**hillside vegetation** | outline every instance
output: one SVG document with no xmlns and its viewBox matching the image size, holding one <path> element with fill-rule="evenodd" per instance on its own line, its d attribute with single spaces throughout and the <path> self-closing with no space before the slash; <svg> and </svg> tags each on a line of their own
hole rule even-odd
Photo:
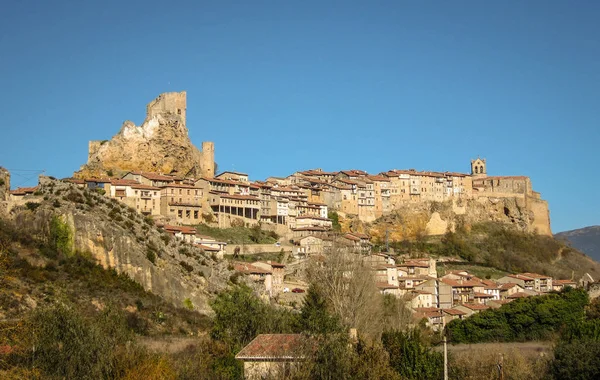
<svg viewBox="0 0 600 380">
<path fill-rule="evenodd" d="M 600 278 L 600 264 L 585 255 L 553 237 L 538 235 L 520 231 L 500 223 L 487 222 L 473 225 L 470 229 L 462 228 L 457 228 L 456 232 L 447 232 L 444 236 L 434 237 L 421 236 L 411 241 L 390 242 L 390 246 L 400 253 L 415 256 L 427 255 L 453 257 L 467 264 L 474 264 L 482 268 L 496 268 L 505 272 L 534 272 L 564 279 L 579 278 L 585 273 L 589 273 L 595 278 Z M 380 249 L 385 245 L 380 241 Z"/>
</svg>

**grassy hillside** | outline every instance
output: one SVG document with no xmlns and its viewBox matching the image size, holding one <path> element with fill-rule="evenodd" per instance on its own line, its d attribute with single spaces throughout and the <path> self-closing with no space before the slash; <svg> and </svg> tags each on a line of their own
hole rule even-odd
<svg viewBox="0 0 600 380">
<path fill-rule="evenodd" d="M 389 243 L 398 253 L 414 256 L 428 255 L 454 257 L 467 264 L 474 265 L 486 275 L 493 276 L 502 272 L 488 271 L 484 268 L 495 268 L 504 272 L 535 272 L 552 276 L 556 278 L 578 278 L 585 273 L 589 273 L 595 278 L 600 278 L 600 264 L 592 259 L 561 241 L 551 237 L 532 234 L 519 231 L 503 224 L 488 222 L 473 225 L 469 230 L 459 229 L 455 232 L 449 232 L 440 237 L 428 237 L 424 236 L 412 241 L 393 242 Z"/>
<path fill-rule="evenodd" d="M 105 270 L 83 254 L 67 256 L 58 253 L 42 241 L 38 241 L 25 233 L 17 230 L 7 221 L 0 219 L 0 319 L 17 322 L 26 315 L 36 309 L 55 304 L 67 304 L 81 311 L 84 317 L 93 317 L 106 308 L 112 308 L 122 311 L 130 328 L 139 334 L 146 335 L 178 334 L 189 335 L 205 330 L 209 324 L 208 318 L 183 306 L 179 308 L 174 307 L 155 295 L 147 292 L 138 284 L 125 275 L 118 274 L 113 270 Z"/>
<path fill-rule="evenodd" d="M 272 244 L 278 241 L 279 236 L 275 232 L 261 230 L 258 226 L 250 228 L 246 227 L 238 227 L 224 228 L 222 229 L 208 226 L 204 224 L 200 224 L 195 226 L 198 234 L 209 236 L 220 241 L 223 241 L 229 244 Z"/>
</svg>

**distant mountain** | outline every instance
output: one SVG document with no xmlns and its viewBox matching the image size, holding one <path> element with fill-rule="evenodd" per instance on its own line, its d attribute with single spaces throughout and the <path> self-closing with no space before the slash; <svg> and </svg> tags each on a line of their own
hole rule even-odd
<svg viewBox="0 0 600 380">
<path fill-rule="evenodd" d="M 569 242 L 571 246 L 581 251 L 595 260 L 600 262 L 600 226 L 592 226 L 584 228 L 562 232 L 555 234 L 556 239 L 565 240 Z"/>
</svg>

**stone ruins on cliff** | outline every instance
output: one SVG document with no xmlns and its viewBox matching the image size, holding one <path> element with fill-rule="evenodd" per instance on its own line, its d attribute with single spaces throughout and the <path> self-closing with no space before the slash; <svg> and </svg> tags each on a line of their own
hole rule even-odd
<svg viewBox="0 0 600 380">
<path fill-rule="evenodd" d="M 190 141 L 186 124 L 186 92 L 173 92 L 161 94 L 147 105 L 146 117 L 141 126 L 136 126 L 132 121 L 124 121 L 120 131 L 111 140 L 95 141 L 89 141 L 88 161 L 74 176 L 80 178 L 118 176 L 131 171 L 138 171 L 196 177 L 202 176 L 210 178 L 214 177 L 214 144 L 210 142 L 202 142 L 202 152 L 196 148 Z"/>
</svg>

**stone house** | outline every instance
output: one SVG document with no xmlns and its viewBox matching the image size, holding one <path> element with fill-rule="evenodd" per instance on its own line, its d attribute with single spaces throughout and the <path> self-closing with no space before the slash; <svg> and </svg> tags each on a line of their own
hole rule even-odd
<svg viewBox="0 0 600 380">
<path fill-rule="evenodd" d="M 534 273 L 519 273 L 521 274 L 507 275 L 497 280 L 500 284 L 507 283 L 514 283 L 518 284 L 523 288 L 527 290 L 533 290 L 539 292 L 549 292 L 553 290 L 552 283 L 552 277 L 538 274 Z"/>
<path fill-rule="evenodd" d="M 510 282 L 508 283 L 504 283 L 499 286 L 500 294 L 500 298 L 502 299 L 506 299 L 513 294 L 521 292 L 525 291 L 524 290 L 523 286 L 520 285 L 516 283 L 512 283 Z"/>
<path fill-rule="evenodd" d="M 444 320 L 444 324 L 446 325 L 447 324 L 453 320 L 458 319 L 464 319 L 467 314 L 466 312 L 453 308 L 450 308 L 446 309 L 441 309 Z"/>
<path fill-rule="evenodd" d="M 250 280 L 256 283 L 262 284 L 264 291 L 271 295 L 273 280 L 272 271 L 269 269 L 261 268 L 249 263 L 241 262 L 235 262 L 233 265 L 235 271 L 248 276 Z"/>
<path fill-rule="evenodd" d="M 567 287 L 571 286 L 570 287 L 574 288 L 578 285 L 577 284 L 574 280 L 553 280 L 552 285 L 554 291 L 560 291 Z"/>
<path fill-rule="evenodd" d="M 244 379 L 251 380 L 286 378 L 291 372 L 296 364 L 305 360 L 308 350 L 314 349 L 314 342 L 309 341 L 309 338 L 300 334 L 260 334 L 239 352 L 234 358 L 243 361 L 243 373 Z"/>
<path fill-rule="evenodd" d="M 489 309 L 490 307 L 486 305 L 469 303 L 468 303 L 457 305 L 453 308 L 462 312 L 466 313 L 465 317 L 468 317 L 481 311 Z"/>
<path fill-rule="evenodd" d="M 222 258 L 224 254 L 227 243 L 218 241 L 212 237 L 201 235 L 196 235 L 194 242 L 198 247 L 211 254 L 213 253 L 217 255 L 218 258 Z"/>
<path fill-rule="evenodd" d="M 195 243 L 196 235 L 196 229 L 191 227 L 182 226 L 165 225 L 161 227 L 168 233 L 172 235 L 176 238 L 183 241 L 190 243 Z"/>
<path fill-rule="evenodd" d="M 403 297 L 410 302 L 410 307 L 413 309 L 427 308 L 436 307 L 433 301 L 433 295 L 427 291 L 421 290 L 411 290 Z"/>
<path fill-rule="evenodd" d="M 280 263 L 273 261 L 267 260 L 269 261 L 260 261 L 252 263 L 253 266 L 259 268 L 267 270 L 272 274 L 272 279 L 270 288 L 266 288 L 267 292 L 273 297 L 279 294 L 283 291 L 283 285 L 285 274 L 285 264 Z"/>
<path fill-rule="evenodd" d="M 452 308 L 453 304 L 453 297 L 452 286 L 443 281 L 439 279 L 428 279 L 428 280 L 414 287 L 418 290 L 422 290 L 428 292 L 432 294 L 432 299 L 433 305 L 438 308 L 443 309 L 447 309 Z"/>
<path fill-rule="evenodd" d="M 160 214 L 173 219 L 177 222 L 183 224 L 198 224 L 202 222 L 202 216 L 203 190 L 194 186 L 185 184 L 171 184 L 161 187 L 160 193 L 161 197 L 160 202 Z"/>
<path fill-rule="evenodd" d="M 161 215 L 160 211 L 161 195 L 161 189 L 153 186 L 142 184 L 134 180 L 124 179 L 118 179 L 116 180 L 111 180 L 106 187 L 109 197 L 117 199 L 128 206 L 143 214 L 156 216 L 157 215 Z"/>
</svg>

